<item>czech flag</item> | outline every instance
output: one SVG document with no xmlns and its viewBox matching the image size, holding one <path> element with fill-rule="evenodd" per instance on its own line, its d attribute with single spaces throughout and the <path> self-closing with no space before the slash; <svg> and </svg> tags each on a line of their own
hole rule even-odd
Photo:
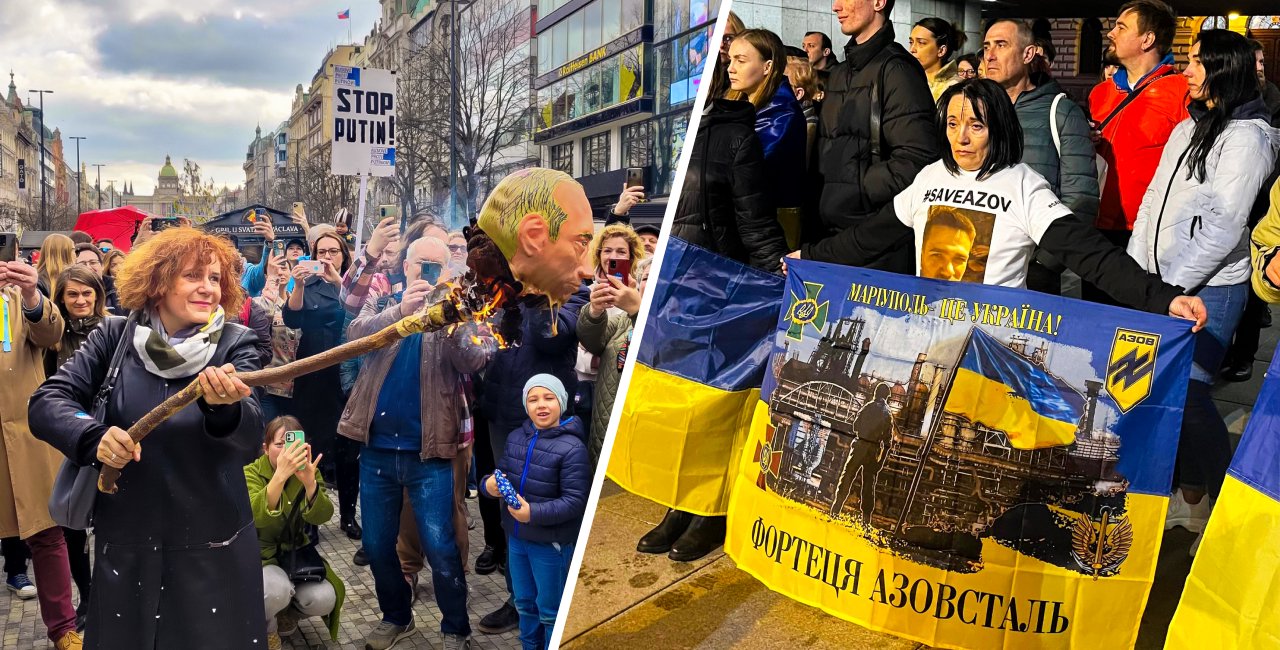
<svg viewBox="0 0 1280 650">
<path fill-rule="evenodd" d="M 1044 368 L 1017 354 L 980 329 L 974 328 L 960 360 L 946 403 L 945 411 L 965 416 L 972 421 L 1005 433 L 1014 448 L 1027 450 L 1072 444 L 1085 410 L 1085 398 L 1066 382 L 1050 373 Z"/>
<path fill-rule="evenodd" d="M 1195 650 L 1210 648 L 1227 650 L 1280 647 L 1280 546 L 1275 542 L 1280 539 L 1280 354 L 1272 361 L 1245 432 L 1229 470 L 1184 587 L 1182 597 L 1169 628 L 1165 648 Z"/>
<path fill-rule="evenodd" d="M 349 8 L 342 11 L 338 12 L 337 17 L 340 20 L 345 20 L 350 18 L 350 12 Z"/>
<path fill-rule="evenodd" d="M 729 494 L 764 378 L 785 286 L 784 278 L 739 263 L 671 237 L 667 247 L 614 440 L 607 475 L 625 489 L 666 506 L 701 515 L 723 515 L 727 511 Z"/>
</svg>

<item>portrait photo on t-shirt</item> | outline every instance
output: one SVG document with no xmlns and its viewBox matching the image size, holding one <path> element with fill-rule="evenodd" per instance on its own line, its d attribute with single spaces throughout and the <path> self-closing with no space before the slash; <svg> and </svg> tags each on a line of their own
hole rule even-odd
<svg viewBox="0 0 1280 650">
<path fill-rule="evenodd" d="M 986 212 L 944 205 L 929 205 L 918 256 L 919 263 L 918 276 L 951 281 L 983 282 L 995 223 L 995 213 Z"/>
</svg>

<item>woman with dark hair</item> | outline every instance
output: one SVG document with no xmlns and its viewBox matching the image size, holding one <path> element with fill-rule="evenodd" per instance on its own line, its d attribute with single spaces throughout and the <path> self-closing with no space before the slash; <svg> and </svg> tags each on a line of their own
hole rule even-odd
<svg viewBox="0 0 1280 650">
<path fill-rule="evenodd" d="M 60 292 L 52 300 L 61 313 L 65 324 L 64 332 L 56 348 L 45 353 L 46 376 L 51 376 L 74 355 L 107 315 L 106 290 L 100 277 L 88 267 L 82 264 L 77 264 L 64 270 L 55 280 Z M 80 602 L 76 609 L 77 629 L 83 630 L 91 588 L 91 568 L 86 531 L 64 528 L 63 532 L 66 539 L 72 577 L 79 591 Z"/>
<path fill-rule="evenodd" d="M 259 367 L 253 337 L 246 328 L 226 322 L 225 313 L 238 311 L 243 295 L 233 272 L 239 254 L 224 240 L 190 228 L 173 228 L 157 234 L 130 254 L 119 275 L 120 304 L 134 313 L 129 319 L 109 319 L 91 333 L 78 352 L 31 396 L 31 432 L 79 465 L 108 465 L 123 471 L 116 494 L 98 494 L 95 504 L 95 571 L 88 609 L 86 648 L 248 648 L 265 646 L 266 633 L 259 595 L 263 594 L 259 553 L 248 496 L 243 481 L 243 464 L 261 444 L 261 421 L 257 400 L 236 375 Z M 204 396 L 163 423 L 148 436 L 146 457 L 125 430 L 182 387 L 198 379 Z M 118 370 L 101 417 L 88 414 L 113 364 Z"/>
<path fill-rule="evenodd" d="M 913 183 L 873 218 L 819 242 L 807 245 L 789 256 L 864 267 L 884 255 L 915 243 L 918 276 L 965 281 L 1023 288 L 1036 245 L 1054 254 L 1076 273 L 1112 294 L 1119 301 L 1139 309 L 1191 318 L 1203 325 L 1205 308 L 1198 298 L 1183 295 L 1183 290 L 1144 272 L 1123 250 L 1109 243 L 1092 227 L 1073 215 L 1054 194 L 1046 181 L 1021 161 L 1023 146 L 1022 130 L 1006 91 L 993 80 L 964 80 L 946 90 L 939 101 L 936 118 L 938 137 L 950 145 L 943 148 L 941 160 L 924 168 Z"/>
<path fill-rule="evenodd" d="M 957 82 L 969 79 L 974 79 L 979 77 L 979 69 L 981 64 L 977 53 L 971 53 L 959 57 L 956 61 L 956 72 Z"/>
<path fill-rule="evenodd" d="M 1174 127 L 1138 213 L 1127 251 L 1144 269 L 1204 300 L 1212 320 L 1198 335 L 1179 448 L 1178 479 L 1180 486 L 1171 499 L 1166 528 L 1181 526 L 1200 534 L 1211 510 L 1211 500 L 1221 488 L 1232 454 L 1226 427 L 1211 398 L 1210 389 L 1250 294 L 1249 215 L 1255 198 L 1266 182 L 1280 147 L 1280 133 L 1269 126 L 1269 112 L 1261 97 L 1252 48 L 1243 36 L 1227 30 L 1203 30 L 1189 51 L 1189 62 L 1183 73 L 1187 80 L 1190 117 Z"/>
<path fill-rule="evenodd" d="M 916 22 L 909 35 L 909 52 L 924 68 L 932 95 L 935 103 L 947 88 L 959 81 L 958 66 L 955 56 L 963 47 L 966 40 L 964 33 L 957 30 L 950 22 L 938 17 L 929 17 Z"/>
<path fill-rule="evenodd" d="M 360 539 L 362 530 L 354 515 L 359 492 L 358 445 L 335 433 L 345 405 L 339 367 L 332 366 L 294 379 L 290 413 L 300 419 L 311 443 L 319 455 L 329 460 L 324 465 L 325 474 L 335 478 L 339 499 L 340 527 L 351 539 Z M 294 287 L 283 309 L 283 326 L 302 331 L 296 350 L 296 359 L 303 359 L 326 351 L 343 343 L 346 315 L 340 295 L 343 276 L 351 265 L 351 256 L 344 240 L 334 232 L 319 236 L 313 244 L 314 258 L 321 264 L 322 272 L 316 275 L 304 261 L 294 265 L 292 273 Z"/>
<path fill-rule="evenodd" d="M 792 246 L 799 242 L 800 212 L 805 184 L 806 156 L 806 123 L 803 111 L 786 77 L 786 50 L 779 37 L 769 30 L 753 29 L 738 34 L 730 47 L 729 69 L 730 89 L 725 98 L 750 102 L 756 108 L 755 127 L 763 149 L 766 175 L 766 194 L 775 209 Z"/>
</svg>

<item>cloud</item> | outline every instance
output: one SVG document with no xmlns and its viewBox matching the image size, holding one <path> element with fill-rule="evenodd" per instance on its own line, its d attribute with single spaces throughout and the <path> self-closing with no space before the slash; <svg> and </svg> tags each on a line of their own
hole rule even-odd
<svg viewBox="0 0 1280 650">
<path fill-rule="evenodd" d="M 331 44 L 346 41 L 346 22 L 336 20 L 337 9 L 308 0 L 230 1 L 218 3 L 179 3 L 157 0 L 0 0 L 0 59 L 13 67 L 19 97 L 25 102 L 33 87 L 55 91 L 45 98 L 48 126 L 60 128 L 64 136 L 86 136 L 81 157 L 86 164 L 105 163 L 104 176 L 134 183 L 137 193 L 150 194 L 165 156 L 194 159 L 221 184 L 243 184 L 242 162 L 257 125 L 269 131 L 289 116 L 295 84 L 308 84 Z M 353 0 L 353 35 L 361 39 L 381 13 L 376 0 Z"/>
</svg>

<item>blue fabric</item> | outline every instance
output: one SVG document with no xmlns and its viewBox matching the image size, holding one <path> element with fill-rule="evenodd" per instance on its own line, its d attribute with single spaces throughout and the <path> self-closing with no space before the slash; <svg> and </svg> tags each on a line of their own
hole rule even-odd
<svg viewBox="0 0 1280 650">
<path fill-rule="evenodd" d="M 562 382 L 556 376 L 545 373 L 541 373 L 530 378 L 525 384 L 523 391 L 523 402 L 526 406 L 527 412 L 528 395 L 530 390 L 535 387 L 540 387 L 548 389 L 557 397 L 562 414 L 568 414 L 568 403 L 566 390 Z"/>
<path fill-rule="evenodd" d="M 578 382 L 574 366 L 577 360 L 578 346 L 576 331 L 578 315 L 589 300 L 589 292 L 584 285 L 554 314 L 545 307 L 521 306 L 523 321 L 521 327 L 520 346 L 513 345 L 498 351 L 486 367 L 480 391 L 480 401 L 482 414 L 496 430 L 505 432 L 520 426 L 526 418 L 523 395 L 524 385 L 529 378 L 540 373 L 550 374 L 560 379 L 568 395 L 576 395 Z M 557 321 L 554 335 L 551 326 L 553 316 Z"/>
<path fill-rule="evenodd" d="M 576 541 L 591 484 L 592 470 L 583 436 L 584 424 L 575 416 L 548 430 L 538 431 L 529 421 L 509 434 L 502 455 L 496 464 L 530 505 L 530 521 L 524 525 L 514 521 L 504 503 L 500 507 L 503 525 L 508 534 L 528 541 L 565 544 Z"/>
<path fill-rule="evenodd" d="M 1083 417 L 1086 404 L 1084 396 L 1060 378 L 1053 375 L 1043 368 L 1019 356 L 984 331 L 974 327 L 967 350 L 960 361 L 960 366 L 989 379 L 1009 387 L 1011 393 L 1028 401 L 1032 409 L 1041 416 L 1062 422 L 1079 423 Z"/>
<path fill-rule="evenodd" d="M 1274 355 L 1248 423 L 1247 428 L 1231 463 L 1229 473 L 1233 476 L 1276 500 L 1280 501 L 1280 436 L 1276 435 L 1280 428 L 1280 355 Z"/>
<path fill-rule="evenodd" d="M 1112 80 L 1121 91 L 1130 92 L 1153 74 L 1166 65 L 1175 65 L 1175 60 L 1173 54 L 1169 53 L 1162 58 L 1158 65 L 1137 81 L 1137 84 L 1130 85 L 1128 77 L 1128 72 L 1122 67 L 1113 75 Z"/>
<path fill-rule="evenodd" d="M 673 237 L 669 240 L 654 292 L 645 334 L 637 351 L 637 361 L 659 371 L 727 391 L 736 391 L 761 386 L 772 345 L 770 336 L 779 322 L 779 305 L 782 301 L 785 279 L 731 260 Z"/>
<path fill-rule="evenodd" d="M 365 448 L 360 457 L 360 478 L 363 543 L 375 581 L 375 590 L 383 620 L 398 625 L 407 625 L 413 616 L 411 591 L 403 576 L 396 549 L 403 495 L 406 489 L 432 578 L 434 595 L 442 616 L 441 633 L 468 636 L 471 631 L 467 611 L 467 590 L 461 555 L 456 542 L 453 522 L 454 512 L 452 462 L 447 459 L 420 460 L 417 453 Z"/>
<path fill-rule="evenodd" d="M 512 536 L 508 536 L 508 569 L 519 619 L 520 640 L 523 650 L 543 650 L 547 648 L 554 628 L 575 545 L 571 543 L 564 544 L 531 542 Z"/>
<path fill-rule="evenodd" d="M 1205 286 L 1196 293 L 1204 302 L 1208 320 L 1204 328 L 1195 334 L 1194 362 L 1190 376 L 1192 380 L 1212 384 L 1219 371 L 1223 359 L 1235 333 L 1251 290 L 1248 283 L 1233 285 Z"/>
<path fill-rule="evenodd" d="M 803 111 L 785 77 L 770 102 L 756 112 L 755 128 L 763 149 L 767 183 L 766 190 L 775 207 L 800 207 L 803 202 L 802 192 L 806 186 L 806 122 Z"/>
<path fill-rule="evenodd" d="M 421 344 L 422 334 L 413 334 L 402 341 L 381 388 L 370 427 L 369 446 L 381 449 L 419 452 L 422 448 L 421 391 L 407 388 L 420 386 L 420 372 L 422 363 Z"/>
</svg>

